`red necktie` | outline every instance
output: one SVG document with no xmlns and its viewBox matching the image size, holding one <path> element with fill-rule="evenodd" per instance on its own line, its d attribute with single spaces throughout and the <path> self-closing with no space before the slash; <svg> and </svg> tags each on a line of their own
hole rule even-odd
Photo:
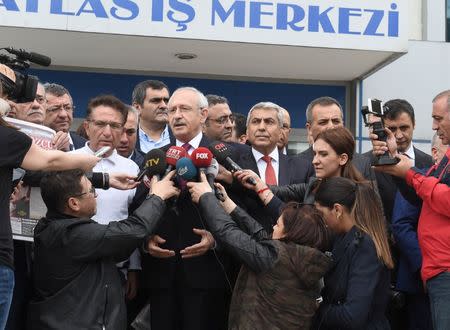
<svg viewBox="0 0 450 330">
<path fill-rule="evenodd" d="M 188 153 L 191 147 L 192 146 L 188 143 L 184 143 L 181 147 L 184 149 L 185 149 L 186 152 L 189 156 L 189 153 Z"/>
<path fill-rule="evenodd" d="M 267 164 L 265 174 L 265 183 L 268 185 L 277 185 L 277 182 L 275 172 L 271 162 L 272 158 L 269 156 L 263 156 L 262 158 Z"/>
</svg>

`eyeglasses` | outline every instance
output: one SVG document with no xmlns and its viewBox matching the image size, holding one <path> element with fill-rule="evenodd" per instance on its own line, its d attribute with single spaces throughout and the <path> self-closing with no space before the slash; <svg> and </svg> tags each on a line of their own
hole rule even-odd
<svg viewBox="0 0 450 330">
<path fill-rule="evenodd" d="M 93 194 L 94 197 L 97 197 L 97 194 L 94 186 L 91 185 L 91 187 L 89 191 L 74 195 L 71 197 L 80 197 L 82 196 L 90 193 Z"/>
<path fill-rule="evenodd" d="M 166 105 L 168 103 L 169 99 L 168 97 L 154 97 L 149 100 L 150 103 L 157 104 L 161 103 L 163 100 Z"/>
<path fill-rule="evenodd" d="M 131 136 L 135 134 L 136 134 L 137 130 L 133 128 L 128 128 L 130 129 L 125 129 L 124 132 L 125 133 L 129 136 Z"/>
<path fill-rule="evenodd" d="M 47 108 L 47 112 L 49 112 L 54 113 L 59 112 L 63 110 L 69 113 L 73 112 L 73 111 L 75 108 L 76 107 L 69 104 L 61 104 L 59 105 L 51 106 Z M 40 103 L 39 100 L 38 102 Z"/>
<path fill-rule="evenodd" d="M 233 124 L 235 120 L 234 116 L 232 115 L 228 115 L 230 116 L 223 116 L 215 119 L 209 118 L 207 119 L 216 122 L 218 124 L 222 125 L 230 121 L 232 125 Z"/>
<path fill-rule="evenodd" d="M 112 130 L 120 131 L 124 129 L 123 128 L 124 124 L 116 122 L 112 122 L 97 120 L 88 120 L 88 122 L 95 124 L 93 125 L 100 129 L 104 129 L 109 125 Z"/>
</svg>

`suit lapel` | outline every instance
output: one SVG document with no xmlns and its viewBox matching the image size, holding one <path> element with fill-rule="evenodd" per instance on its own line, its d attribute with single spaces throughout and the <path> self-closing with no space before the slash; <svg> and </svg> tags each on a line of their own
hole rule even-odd
<svg viewBox="0 0 450 330">
<path fill-rule="evenodd" d="M 289 174 L 289 157 L 279 152 L 279 161 L 278 182 L 278 186 L 282 186 L 290 184 L 289 179 L 290 175 Z"/>
</svg>

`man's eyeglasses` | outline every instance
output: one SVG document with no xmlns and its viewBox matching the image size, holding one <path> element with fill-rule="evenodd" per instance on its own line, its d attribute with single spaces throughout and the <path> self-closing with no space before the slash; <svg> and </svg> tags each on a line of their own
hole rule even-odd
<svg viewBox="0 0 450 330">
<path fill-rule="evenodd" d="M 104 129 L 109 125 L 112 130 L 120 131 L 123 130 L 124 124 L 116 122 L 112 122 L 97 120 L 89 120 L 87 121 L 91 123 L 95 126 L 100 129 Z"/>
<path fill-rule="evenodd" d="M 90 193 L 93 194 L 94 197 L 97 197 L 97 194 L 94 186 L 91 185 L 91 187 L 89 191 L 74 195 L 71 197 L 80 197 L 82 196 Z"/>
<path fill-rule="evenodd" d="M 167 104 L 169 100 L 169 98 L 167 97 L 154 97 L 149 100 L 149 102 L 155 104 L 160 104 L 163 100 L 165 104 Z"/>
<path fill-rule="evenodd" d="M 52 113 L 54 113 L 59 112 L 63 110 L 69 113 L 73 112 L 73 111 L 75 108 L 76 107 L 69 104 L 59 104 L 61 105 L 49 106 L 46 111 Z M 38 102 L 40 103 L 39 100 Z"/>
<path fill-rule="evenodd" d="M 234 116 L 232 115 L 228 115 L 230 116 L 223 116 L 215 119 L 209 118 L 207 119 L 216 122 L 218 124 L 222 125 L 230 121 L 232 125 L 233 124 L 235 120 Z"/>
</svg>

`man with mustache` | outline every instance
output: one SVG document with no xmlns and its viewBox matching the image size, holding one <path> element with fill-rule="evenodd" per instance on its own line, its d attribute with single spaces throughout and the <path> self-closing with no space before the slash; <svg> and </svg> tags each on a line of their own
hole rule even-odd
<svg viewBox="0 0 450 330">
<path fill-rule="evenodd" d="M 140 118 L 136 148 L 144 153 L 146 153 L 152 149 L 156 148 L 160 148 L 170 143 L 171 134 L 168 126 L 167 103 L 169 99 L 169 90 L 166 84 L 160 81 L 154 80 L 146 80 L 136 85 L 132 94 L 132 106 L 136 108 L 139 112 Z"/>
<path fill-rule="evenodd" d="M 232 142 L 232 130 L 234 122 L 234 117 L 231 111 L 229 106 L 228 101 L 225 97 L 216 95 L 208 94 L 206 97 L 208 101 L 208 116 L 206 120 L 204 125 L 203 132 L 210 140 L 214 140 L 226 142 Z"/>
<path fill-rule="evenodd" d="M 215 243 L 213 237 L 204 227 L 204 220 L 191 199 L 187 189 L 183 188 L 175 204 L 166 210 L 163 216 L 163 220 L 156 233 L 149 241 L 147 255 L 142 256 L 142 285 L 149 294 L 151 309 L 151 330 L 174 330 L 178 329 L 191 330 L 227 329 L 227 319 L 229 291 L 225 270 L 228 264 L 228 257 L 220 250 L 215 250 Z M 183 147 L 190 156 L 197 147 L 207 147 L 211 142 L 202 132 L 202 127 L 208 115 L 208 102 L 204 95 L 194 87 L 185 87 L 175 90 L 168 103 L 168 120 L 175 139 L 161 150 L 165 151 L 171 146 Z M 148 188 L 142 183 L 138 188 L 130 211 L 140 205 L 148 193 Z"/>
<path fill-rule="evenodd" d="M 124 126 L 124 129 L 117 147 L 117 151 L 122 157 L 128 158 L 132 160 L 139 166 L 141 165 L 144 159 L 144 156 L 142 152 L 136 149 L 137 134 L 139 118 L 139 112 L 135 108 L 131 106 L 127 106 L 128 110 L 128 115 L 127 120 Z"/>
<path fill-rule="evenodd" d="M 46 111 L 46 104 L 45 91 L 44 87 L 42 83 L 38 83 L 35 99 L 31 102 L 23 103 L 15 103 L 16 111 L 16 118 L 25 121 L 40 125 L 44 124 L 45 115 Z"/>
<path fill-rule="evenodd" d="M 252 147 L 246 153 L 243 149 L 237 161 L 242 168 L 252 170 L 260 176 L 263 181 L 270 185 L 286 185 L 294 183 L 301 183 L 306 182 L 313 173 L 312 163 L 301 158 L 288 156 L 282 153 L 277 146 L 282 133 L 283 117 L 283 108 L 276 104 L 269 102 L 260 102 L 252 107 L 249 112 L 247 118 L 247 138 Z M 271 218 L 264 209 L 264 206 L 259 197 L 253 192 L 245 191 L 236 193 L 241 196 L 235 200 L 240 201 L 242 207 L 248 210 L 249 213 L 263 225 L 268 232 L 271 232 L 276 220 Z"/>
</svg>

